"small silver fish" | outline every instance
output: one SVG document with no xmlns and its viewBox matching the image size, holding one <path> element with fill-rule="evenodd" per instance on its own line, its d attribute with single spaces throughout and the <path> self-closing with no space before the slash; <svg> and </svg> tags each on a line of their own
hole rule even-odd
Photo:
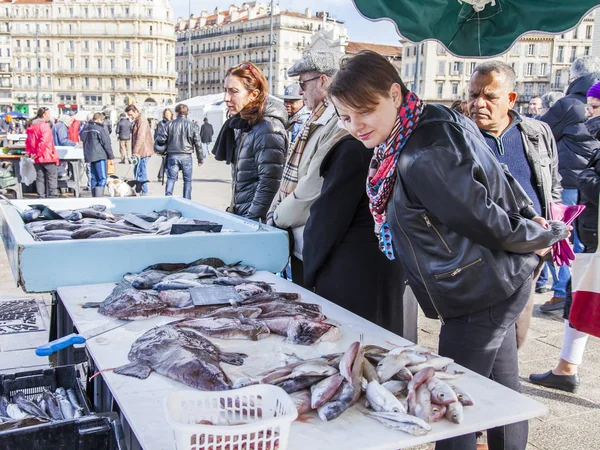
<svg viewBox="0 0 600 450">
<path fill-rule="evenodd" d="M 451 387 L 440 379 L 434 377 L 427 380 L 426 384 L 431 393 L 432 402 L 441 405 L 447 405 L 458 400 L 457 396 Z"/>
<path fill-rule="evenodd" d="M 375 380 L 373 380 L 367 384 L 366 396 L 371 408 L 377 412 L 400 412 L 405 413 L 407 412 L 402 403 L 388 390 Z"/>
<path fill-rule="evenodd" d="M 317 409 L 323 405 L 333 397 L 344 380 L 343 376 L 338 373 L 331 376 L 311 386 L 310 393 L 311 391 L 311 401 L 310 405 L 312 409 Z"/>
<path fill-rule="evenodd" d="M 455 385 L 451 384 L 448 385 L 454 390 L 459 402 L 464 406 L 470 406 L 474 405 L 474 401 L 471 395 L 470 395 L 465 391 L 461 388 Z"/>
<path fill-rule="evenodd" d="M 452 403 L 447 406 L 447 410 L 445 416 L 447 419 L 457 424 L 461 424 L 463 417 L 463 406 L 459 401 Z"/>
<path fill-rule="evenodd" d="M 393 429 L 402 431 L 415 436 L 424 436 L 431 430 L 431 426 L 423 420 L 417 417 L 408 414 L 400 413 L 386 413 L 376 412 L 372 413 L 370 412 L 365 414 Z"/>
<path fill-rule="evenodd" d="M 299 415 L 307 413 L 312 410 L 311 405 L 311 391 L 307 389 L 303 389 L 305 390 L 298 391 L 291 394 L 290 395 L 295 405 Z"/>
</svg>

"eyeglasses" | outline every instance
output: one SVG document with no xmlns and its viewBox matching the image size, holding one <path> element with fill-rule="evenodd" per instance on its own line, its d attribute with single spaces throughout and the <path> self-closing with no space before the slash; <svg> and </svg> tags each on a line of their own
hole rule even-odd
<svg viewBox="0 0 600 450">
<path fill-rule="evenodd" d="M 236 69 L 249 70 L 256 81 L 260 84 L 260 81 L 255 72 L 252 66 L 246 63 L 244 63 L 237 66 Z"/>
<path fill-rule="evenodd" d="M 299 81 L 299 85 L 302 90 L 305 90 L 306 84 L 309 82 L 320 78 L 321 75 L 318 76 L 307 80 L 301 81 Z"/>
</svg>

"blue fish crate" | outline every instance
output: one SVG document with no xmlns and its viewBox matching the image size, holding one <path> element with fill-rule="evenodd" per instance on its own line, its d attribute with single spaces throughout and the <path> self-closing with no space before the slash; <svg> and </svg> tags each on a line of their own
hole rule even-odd
<svg viewBox="0 0 600 450">
<path fill-rule="evenodd" d="M 196 233 L 176 235 L 139 235 L 100 239 L 83 239 L 36 242 L 26 228 L 17 209 L 9 204 L 0 204 L 0 222 L 2 238 L 15 281 L 26 292 L 34 293 L 55 291 L 58 287 L 118 282 L 127 272 L 138 272 L 153 264 L 162 263 L 187 263 L 201 258 L 216 257 L 227 263 L 241 262 L 276 274 L 287 265 L 289 256 L 289 244 L 287 232 L 177 197 L 146 197 L 116 198 L 105 197 L 99 198 L 47 199 L 18 200 L 10 202 L 25 211 L 31 204 L 43 204 L 55 210 L 78 209 L 101 203 L 114 213 L 146 213 L 167 209 L 179 210 L 184 217 L 208 221 L 224 225 L 221 233 Z"/>
</svg>

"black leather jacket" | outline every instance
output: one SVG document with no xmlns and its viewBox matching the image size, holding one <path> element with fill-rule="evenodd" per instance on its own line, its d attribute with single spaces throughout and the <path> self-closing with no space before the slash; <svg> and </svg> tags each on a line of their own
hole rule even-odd
<svg viewBox="0 0 600 450">
<path fill-rule="evenodd" d="M 474 123 L 460 114 L 438 105 L 426 105 L 417 128 L 403 148 L 398 161 L 397 179 L 387 210 L 388 219 L 397 255 L 403 262 L 410 285 L 427 317 L 451 318 L 485 309 L 510 297 L 532 273 L 540 261 L 532 251 L 548 247 L 569 234 L 565 225 L 553 221 L 549 231 L 518 214 L 523 206 L 511 188 L 505 174 Z"/>
<path fill-rule="evenodd" d="M 199 127 L 189 120 L 186 116 L 178 115 L 176 119 L 168 122 L 164 127 L 162 135 L 167 147 L 166 154 L 191 154 L 195 151 L 199 162 L 203 162 L 203 156 L 201 147 Z"/>
</svg>

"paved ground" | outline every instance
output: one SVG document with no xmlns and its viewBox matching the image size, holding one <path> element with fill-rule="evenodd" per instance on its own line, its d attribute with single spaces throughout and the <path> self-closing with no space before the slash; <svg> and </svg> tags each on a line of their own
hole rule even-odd
<svg viewBox="0 0 600 450">
<path fill-rule="evenodd" d="M 600 339 L 592 338 L 588 343 L 584 362 L 580 370 L 582 385 L 577 395 L 537 387 L 527 382 L 528 375 L 533 372 L 545 372 L 555 365 L 558 359 L 563 337 L 563 322 L 560 313 L 542 314 L 536 309 L 530 330 L 528 343 L 519 355 L 521 375 L 524 393 L 546 405 L 549 411 L 546 416 L 530 421 L 530 433 L 528 450 L 589 450 L 600 449 L 600 356 Z M 210 158 L 203 166 L 194 168 L 193 200 L 222 210 L 229 204 L 231 175 L 229 167 Z M 33 347 L 46 339 L 46 334 L 42 332 L 33 337 L 13 338 L 0 337 L 0 372 L 20 370 L 25 367 L 39 366 L 48 362 L 33 355 Z M 23 292 L 15 286 L 5 254 L 0 252 L 0 301 L 8 298 L 23 297 Z M 437 348 L 438 322 L 419 316 L 419 342 L 433 349 Z M 164 195 L 164 187 L 155 180 L 161 158 L 152 156 L 149 166 L 149 195 Z M 133 178 L 131 166 L 117 164 L 117 174 Z M 550 297 L 546 294 L 537 296 L 536 303 L 540 304 Z M 179 181 L 174 191 L 181 195 L 183 182 Z M 49 296 L 36 296 L 42 299 L 49 305 Z M 419 449 L 431 448 L 424 446 Z"/>
</svg>

